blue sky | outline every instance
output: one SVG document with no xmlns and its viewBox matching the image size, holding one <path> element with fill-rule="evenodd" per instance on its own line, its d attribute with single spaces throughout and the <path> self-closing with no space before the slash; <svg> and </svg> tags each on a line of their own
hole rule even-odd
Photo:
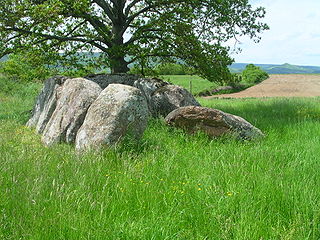
<svg viewBox="0 0 320 240">
<path fill-rule="evenodd" d="M 258 44 L 247 38 L 241 38 L 241 42 L 238 46 L 242 49 L 242 53 L 233 56 L 236 62 L 251 63 L 263 63 L 280 64 L 287 63 L 299 65 L 311 65 L 320 66 L 320 0 L 253 0 L 249 2 L 254 6 L 262 6 L 266 8 L 267 13 L 264 21 L 269 25 L 270 29 L 261 35 L 262 39 Z"/>
</svg>

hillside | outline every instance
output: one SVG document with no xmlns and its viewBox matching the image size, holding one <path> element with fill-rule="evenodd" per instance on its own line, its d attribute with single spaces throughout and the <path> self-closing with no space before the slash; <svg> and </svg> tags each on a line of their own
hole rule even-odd
<svg viewBox="0 0 320 240">
<path fill-rule="evenodd" d="M 271 64 L 256 64 L 254 65 L 258 66 L 265 71 L 270 74 L 316 74 L 320 73 L 320 67 L 316 66 L 301 66 L 293 65 L 286 63 L 281 65 Z M 230 70 L 233 72 L 240 72 L 246 68 L 247 63 L 235 63 L 230 66 Z"/>
</svg>

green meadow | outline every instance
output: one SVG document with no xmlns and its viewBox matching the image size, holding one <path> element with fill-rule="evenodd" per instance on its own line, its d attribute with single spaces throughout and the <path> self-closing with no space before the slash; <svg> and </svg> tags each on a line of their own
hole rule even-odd
<svg viewBox="0 0 320 240">
<path fill-rule="evenodd" d="M 267 137 L 257 142 L 245 142 L 226 137 L 219 139 L 211 139 L 202 134 L 190 136 L 181 131 L 167 127 L 162 120 L 151 120 L 141 142 L 137 143 L 126 141 L 114 148 L 80 154 L 76 153 L 73 146 L 63 144 L 48 148 L 41 144 L 40 136 L 30 129 L 24 126 L 29 117 L 36 96 L 40 88 L 38 84 L 12 85 L 9 90 L 0 90 L 0 239 L 56 240 L 61 239 L 199 239 L 244 239 L 281 239 L 285 240 L 320 239 L 320 149 L 319 145 L 320 125 L 320 98 L 228 99 L 199 100 L 203 105 L 241 116 L 262 130 Z M 194 89 L 202 88 L 206 83 L 192 79 Z M 188 80 L 184 84 L 188 86 Z"/>
<path fill-rule="evenodd" d="M 215 88 L 219 86 L 216 83 L 210 82 L 198 76 L 184 75 L 164 75 L 159 77 L 163 78 L 162 79 L 171 83 L 181 86 L 185 88 L 193 94 L 197 94 L 202 91 L 206 90 L 210 90 Z"/>
</svg>

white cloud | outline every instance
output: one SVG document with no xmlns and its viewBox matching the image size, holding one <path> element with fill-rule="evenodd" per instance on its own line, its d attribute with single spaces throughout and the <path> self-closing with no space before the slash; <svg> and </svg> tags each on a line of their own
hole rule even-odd
<svg viewBox="0 0 320 240">
<path fill-rule="evenodd" d="M 264 20 L 270 27 L 270 30 L 263 33 L 261 42 L 256 44 L 251 40 L 243 38 L 241 43 L 242 53 L 234 56 L 236 62 L 265 63 L 275 63 L 279 64 L 288 62 L 292 64 L 309 65 L 320 65 L 320 0 L 265 0 L 257 1 L 252 1 L 253 6 L 262 6 L 266 8 L 267 14 Z"/>
</svg>

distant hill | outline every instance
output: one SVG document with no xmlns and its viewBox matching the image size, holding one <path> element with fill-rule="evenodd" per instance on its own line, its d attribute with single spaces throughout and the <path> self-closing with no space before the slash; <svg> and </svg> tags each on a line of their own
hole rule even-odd
<svg viewBox="0 0 320 240">
<path fill-rule="evenodd" d="M 320 74 L 320 67 L 316 66 L 301 66 L 293 65 L 286 63 L 281 65 L 271 64 L 254 64 L 259 67 L 265 71 L 270 74 Z M 248 63 L 235 63 L 230 66 L 230 70 L 233 72 L 240 72 L 244 70 L 247 64 Z"/>
<path fill-rule="evenodd" d="M 253 64 L 259 67 L 265 71 L 270 74 L 320 74 L 320 66 L 303 66 L 293 65 L 286 63 L 281 65 L 273 64 Z M 234 63 L 228 68 L 232 71 L 230 72 L 238 73 L 242 72 L 245 68 L 248 63 Z M 93 53 L 93 55 L 88 55 L 90 57 L 98 57 L 100 53 Z M 4 56 L 4 57 L 0 59 L 0 62 L 7 60 L 8 56 Z M 78 53 L 81 55 L 87 55 L 86 53 Z"/>
</svg>

